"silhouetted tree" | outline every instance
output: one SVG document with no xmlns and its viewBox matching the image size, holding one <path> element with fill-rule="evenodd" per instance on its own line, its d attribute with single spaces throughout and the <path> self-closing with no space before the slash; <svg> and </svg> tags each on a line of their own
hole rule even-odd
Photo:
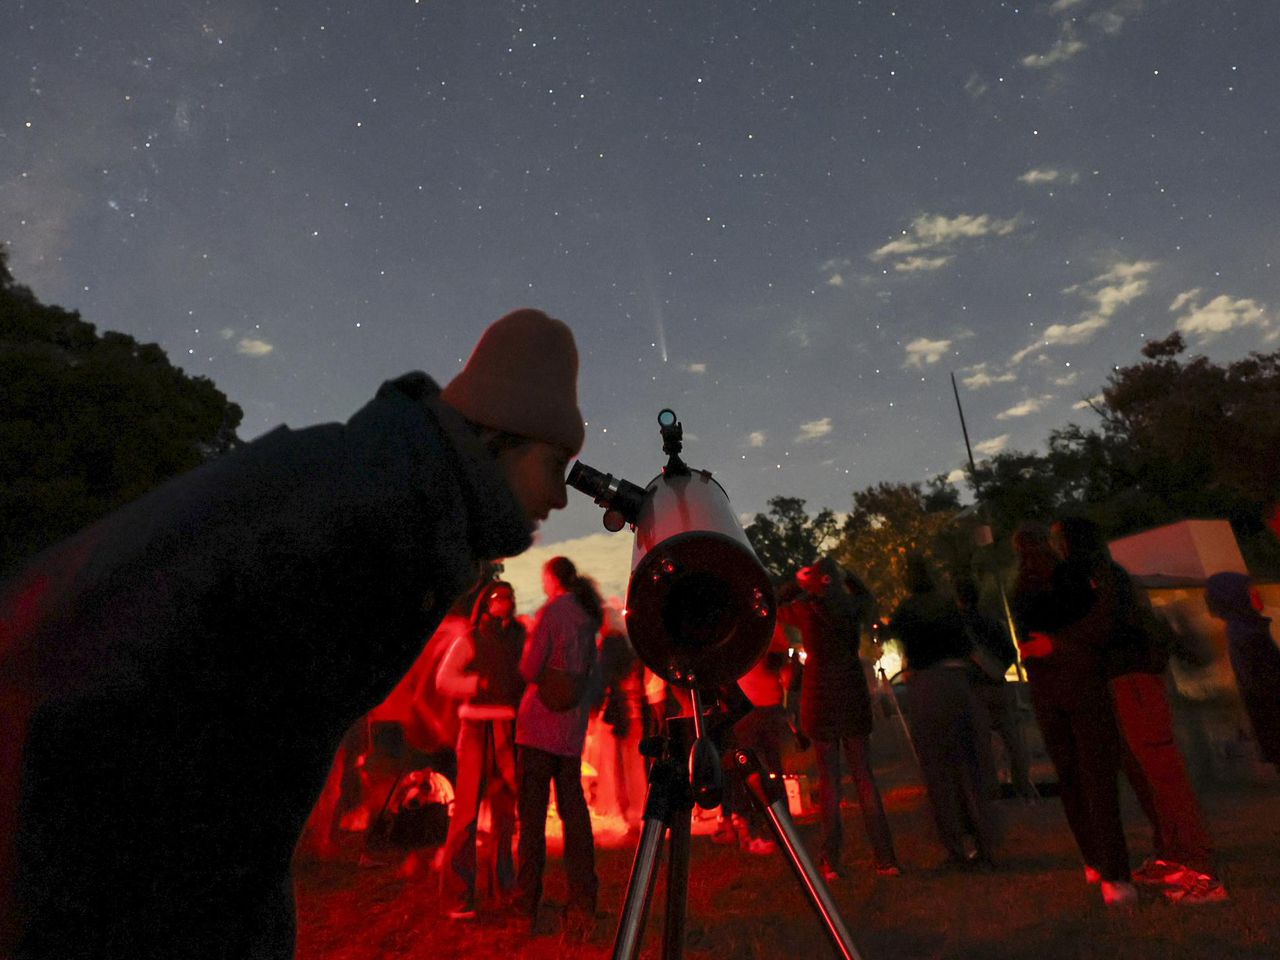
<svg viewBox="0 0 1280 960">
<path fill-rule="evenodd" d="M 762 564 L 771 577 L 779 581 L 789 579 L 802 567 L 813 563 L 833 544 L 839 525 L 833 511 L 825 508 L 811 518 L 805 509 L 805 500 L 793 497 L 777 496 L 768 500 L 768 514 L 757 513 L 745 531 Z"/>
<path fill-rule="evenodd" d="M 959 523 L 961 510 L 956 489 L 936 478 L 926 487 L 918 483 L 881 483 L 853 493 L 853 509 L 845 520 L 839 543 L 834 552 L 841 564 L 864 581 L 876 597 L 881 611 L 892 610 L 906 595 L 902 580 L 907 554 L 921 553 L 937 568 L 953 572 L 967 563 L 972 541 L 968 525 Z"/>
<path fill-rule="evenodd" d="M 1258 572 L 1280 570 L 1280 543 L 1265 528 L 1264 521 L 1280 494 L 1280 352 L 1250 356 L 1221 366 L 1200 355 L 1182 360 L 1186 345 L 1179 332 L 1143 347 L 1144 361 L 1114 370 L 1092 407 L 1101 419 L 1095 430 L 1071 425 L 1050 435 L 1047 454 L 1004 452 L 980 464 L 969 482 L 991 517 L 998 536 L 1005 536 L 1023 519 L 1048 519 L 1069 511 L 1089 514 L 1112 537 L 1186 518 L 1230 519 L 1247 558 Z"/>
<path fill-rule="evenodd" d="M 26 558 L 156 485 L 234 446 L 242 412 L 207 377 L 189 376 L 171 364 L 162 348 L 113 331 L 99 334 L 75 312 L 41 303 L 27 287 L 17 284 L 9 270 L 7 250 L 0 245 L 0 578 L 12 573 Z"/>
</svg>

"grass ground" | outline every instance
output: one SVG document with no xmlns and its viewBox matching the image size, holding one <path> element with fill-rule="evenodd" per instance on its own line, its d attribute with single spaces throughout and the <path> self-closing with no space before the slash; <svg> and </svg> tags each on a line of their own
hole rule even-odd
<svg viewBox="0 0 1280 960">
<path fill-rule="evenodd" d="M 1229 903 L 1186 908 L 1147 895 L 1134 909 L 1104 909 L 1096 887 L 1087 887 L 1057 799 L 1031 806 L 1005 800 L 1008 830 L 1001 868 L 989 875 L 943 868 L 924 798 L 908 778 L 881 777 L 904 875 L 893 879 L 872 873 L 856 807 L 846 809 L 848 875 L 831 886 L 857 947 L 867 960 L 1031 958 L 1035 960 L 1193 960 L 1280 957 L 1280 898 L 1276 889 L 1280 849 L 1280 784 L 1208 789 L 1201 796 L 1217 844 L 1220 871 L 1232 895 Z M 358 839 L 349 838 L 342 858 L 327 863 L 298 863 L 299 957 L 305 960 L 387 960 L 391 958 L 520 957 L 574 960 L 609 956 L 633 852 L 631 840 L 599 832 L 600 907 L 609 914 L 581 941 L 561 930 L 553 909 L 545 909 L 535 932 L 525 923 L 482 914 L 478 924 L 441 919 L 436 875 L 426 868 L 410 879 L 398 875 L 397 864 L 358 867 Z M 691 960 L 749 960 L 753 958 L 823 958 L 834 955 L 781 854 L 759 857 L 709 842 L 710 821 L 695 823 L 690 882 L 687 956 Z M 1125 810 L 1135 865 L 1149 850 L 1149 839 L 1135 804 Z M 642 954 L 659 957 L 663 885 L 660 881 Z M 547 874 L 547 899 L 564 902 L 563 875 L 553 847 Z M 816 846 L 817 824 L 801 823 L 811 850 Z"/>
</svg>

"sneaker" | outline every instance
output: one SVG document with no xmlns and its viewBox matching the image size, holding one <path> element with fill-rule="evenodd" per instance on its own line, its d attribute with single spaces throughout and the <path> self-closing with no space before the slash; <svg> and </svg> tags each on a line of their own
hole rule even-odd
<svg viewBox="0 0 1280 960">
<path fill-rule="evenodd" d="M 775 841 L 764 838 L 756 837 L 750 839 L 743 844 L 743 849 L 751 854 L 762 855 L 767 855 L 775 853 L 777 849 L 777 845 Z"/>
<path fill-rule="evenodd" d="M 1108 907 L 1126 906 L 1131 905 L 1137 901 L 1138 895 L 1136 887 L 1131 882 L 1118 882 L 1102 880 L 1101 885 L 1101 890 L 1104 902 Z"/>
<path fill-rule="evenodd" d="M 712 842 L 718 845 L 737 845 L 739 841 L 737 833 L 731 820 L 727 818 L 723 818 L 718 821 L 716 830 L 711 836 Z"/>
<path fill-rule="evenodd" d="M 1102 880 L 1100 872 L 1093 867 L 1086 864 L 1084 867 L 1084 876 L 1087 884 L 1092 885 L 1098 885 Z M 1137 883 L 1137 875 L 1135 874 L 1134 879 Z"/>
<path fill-rule="evenodd" d="M 1230 899 L 1223 883 L 1209 875 L 1196 873 L 1182 882 L 1168 887 L 1164 892 L 1164 896 L 1171 902 L 1191 905 L 1224 902 Z"/>
<path fill-rule="evenodd" d="M 1168 886 L 1178 884 L 1185 874 L 1189 873 L 1188 869 L 1181 864 L 1156 858 L 1147 858 L 1139 868 L 1133 872 L 1132 879 L 1135 884 L 1150 886 Z"/>
<path fill-rule="evenodd" d="M 839 867 L 823 856 L 819 862 L 819 869 L 825 881 L 830 883 L 843 876 L 842 872 Z"/>
<path fill-rule="evenodd" d="M 464 902 L 456 905 L 448 910 L 446 913 L 447 918 L 455 921 L 475 921 L 477 918 L 477 911 L 474 903 Z"/>
</svg>

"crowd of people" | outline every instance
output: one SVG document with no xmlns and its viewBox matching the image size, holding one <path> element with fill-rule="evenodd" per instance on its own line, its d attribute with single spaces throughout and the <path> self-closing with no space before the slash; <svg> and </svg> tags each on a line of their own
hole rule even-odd
<svg viewBox="0 0 1280 960">
<path fill-rule="evenodd" d="M 1087 882 L 1098 885 L 1106 905 L 1133 903 L 1142 884 L 1179 903 L 1211 903 L 1229 899 L 1215 868 L 1209 832 L 1176 741 L 1164 677 L 1171 650 L 1167 630 L 1129 575 L 1111 560 L 1095 525 L 1067 517 L 1049 528 L 1026 524 L 1013 539 L 1019 567 L 1008 601 L 1013 624 L 984 613 L 975 580 L 961 575 L 946 585 L 921 555 L 907 555 L 904 566 L 905 599 L 883 620 L 866 584 L 826 556 L 780 586 L 777 626 L 767 651 L 737 683 L 749 708 L 718 733 L 718 746 L 751 748 L 767 771 L 782 776 L 785 755 L 812 749 L 818 784 L 817 862 L 826 881 L 845 874 L 841 793 L 845 775 L 853 781 L 874 873 L 891 878 L 903 871 L 869 756 L 875 692 L 867 677 L 864 643 L 873 627 L 898 643 L 903 659 L 903 716 L 947 865 L 984 872 L 999 867 L 1005 840 L 992 734 L 1003 742 L 1011 795 L 1034 805 L 1039 798 L 1011 673 L 1020 659 L 1035 716 Z M 610 608 L 565 557 L 557 557 L 544 570 L 545 603 L 525 639 L 509 584 L 496 580 L 480 593 L 468 633 L 455 641 L 439 667 L 437 689 L 459 699 L 457 807 L 443 854 L 447 915 L 459 920 L 477 917 L 475 829 L 481 798 L 490 799 L 497 906 L 531 915 L 537 910 L 546 861 L 545 826 L 552 782 L 564 834 L 570 915 L 592 916 L 597 906 L 591 819 L 583 793 L 580 758 L 591 761 L 596 811 L 614 813 L 637 830 L 643 815 L 645 764 L 638 742 L 682 703 L 634 656 L 617 605 Z M 1253 694 L 1280 662 L 1246 578 L 1220 574 L 1212 585 L 1209 610 L 1229 623 L 1241 677 L 1264 751 L 1275 751 L 1274 688 Z M 742 783 L 729 776 L 713 841 L 763 855 L 776 849 L 767 820 Z M 1152 853 L 1132 870 L 1120 812 L 1120 772 L 1126 776 L 1152 828 Z M 518 870 L 511 865 L 512 812 L 519 810 Z"/>
</svg>

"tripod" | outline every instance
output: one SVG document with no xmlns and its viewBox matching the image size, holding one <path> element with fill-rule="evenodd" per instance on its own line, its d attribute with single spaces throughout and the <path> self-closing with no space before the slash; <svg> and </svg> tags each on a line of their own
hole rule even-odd
<svg viewBox="0 0 1280 960">
<path fill-rule="evenodd" d="M 653 896 L 664 833 L 669 835 L 665 920 L 663 934 L 663 960 L 681 960 L 685 939 L 692 810 L 695 801 L 706 810 L 716 805 L 721 793 L 721 765 L 713 743 L 705 736 L 701 696 L 694 688 L 692 716 L 669 720 L 669 734 L 649 753 L 653 755 L 642 831 L 637 847 L 613 949 L 612 960 L 633 960 L 637 957 L 650 902 Z M 725 762 L 745 779 L 752 802 L 765 814 L 778 843 L 839 956 L 846 960 L 861 960 L 828 889 L 800 839 L 789 812 L 782 780 L 765 771 L 752 751 L 735 748 Z M 681 756 L 688 745 L 687 760 Z M 690 726 L 694 736 L 690 746 Z"/>
</svg>

